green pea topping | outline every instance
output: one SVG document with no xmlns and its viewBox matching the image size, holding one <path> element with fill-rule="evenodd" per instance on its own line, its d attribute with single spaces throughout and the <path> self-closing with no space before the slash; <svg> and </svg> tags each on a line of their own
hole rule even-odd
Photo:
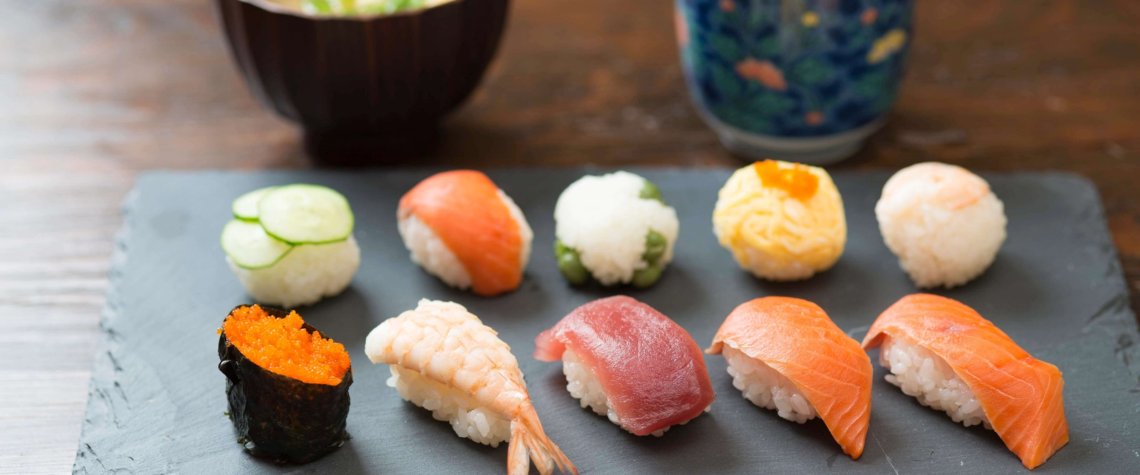
<svg viewBox="0 0 1140 475">
<path fill-rule="evenodd" d="M 647 199 L 656 200 L 665 205 L 665 202 L 659 188 L 653 183 L 648 180 L 644 180 L 643 188 L 640 190 L 639 197 L 642 199 Z"/>
<path fill-rule="evenodd" d="M 648 267 L 635 271 L 631 282 L 634 287 L 639 288 L 647 288 L 653 285 L 661 276 L 663 272 L 663 266 L 651 265 Z"/>
<path fill-rule="evenodd" d="M 581 262 L 577 251 L 556 240 L 554 245 L 554 249 L 559 269 L 566 280 L 573 285 L 581 285 L 587 282 L 590 276 L 589 272 Z"/>
<path fill-rule="evenodd" d="M 642 257 L 645 262 L 651 265 L 656 264 L 659 259 L 665 254 L 668 243 L 666 237 L 654 230 L 650 229 L 646 237 L 646 246 Z"/>
</svg>

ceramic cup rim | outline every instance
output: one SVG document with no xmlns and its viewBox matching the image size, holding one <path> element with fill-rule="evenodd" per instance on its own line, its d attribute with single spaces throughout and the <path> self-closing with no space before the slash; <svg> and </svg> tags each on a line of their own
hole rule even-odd
<svg viewBox="0 0 1140 475">
<path fill-rule="evenodd" d="M 223 0 L 234 2 L 249 4 L 271 13 L 318 21 L 344 21 L 367 22 L 390 18 L 409 17 L 421 15 L 433 10 L 457 3 L 461 3 L 466 0 L 449 0 L 439 4 L 420 8 L 399 11 L 391 13 L 377 13 L 342 15 L 333 15 L 309 13 L 277 4 L 269 0 Z"/>
</svg>

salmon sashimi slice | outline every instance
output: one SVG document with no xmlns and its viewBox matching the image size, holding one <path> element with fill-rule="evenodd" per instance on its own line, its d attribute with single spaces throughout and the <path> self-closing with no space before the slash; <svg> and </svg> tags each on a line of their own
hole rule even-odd
<svg viewBox="0 0 1140 475">
<path fill-rule="evenodd" d="M 1032 469 L 1040 465 L 1069 441 L 1068 427 L 1063 405 L 1063 376 L 1056 366 L 1036 359 L 1018 345 L 1005 333 L 970 307 L 952 299 L 929 294 L 913 294 L 903 298 L 884 311 L 873 324 L 863 342 L 865 348 L 883 347 L 882 352 L 888 351 L 893 343 L 916 346 L 940 359 L 964 382 L 984 413 L 984 420 L 1027 468 Z"/>
<path fill-rule="evenodd" d="M 750 375 L 740 376 L 746 369 L 734 364 L 729 352 L 738 352 L 767 366 L 789 381 L 811 407 L 807 414 L 817 413 L 844 452 L 854 459 L 859 458 L 863 452 L 870 419 L 873 369 L 869 358 L 858 343 L 837 327 L 820 306 L 806 300 L 784 297 L 764 297 L 745 302 L 731 312 L 716 334 L 707 353 L 718 354 L 724 352 L 729 359 L 737 386 L 748 393 L 752 386 L 742 387 Z M 765 391 L 776 386 L 770 383 L 759 382 Z M 781 407 L 781 417 L 789 418 Z M 767 407 L 783 405 L 771 402 Z M 812 417 L 794 419 L 801 422 Z M 761 376 L 751 372 L 753 378 Z"/>
<path fill-rule="evenodd" d="M 607 407 L 613 414 L 612 420 L 624 429 L 636 435 L 659 435 L 670 426 L 688 422 L 708 409 L 715 398 L 707 368 L 699 347 L 689 333 L 666 316 L 648 305 L 625 295 L 596 300 L 575 309 L 557 324 L 537 336 L 535 358 L 549 362 L 558 361 L 570 354 L 587 369 L 601 386 Z M 572 361 L 565 359 L 564 372 Z M 567 371 L 568 381 L 572 375 Z"/>
<path fill-rule="evenodd" d="M 524 240 L 520 222 L 512 213 L 501 190 L 483 173 L 471 170 L 456 170 L 436 174 L 420 182 L 400 199 L 397 216 L 401 220 L 414 216 L 428 226 L 455 256 L 470 276 L 472 290 L 479 295 L 492 296 L 516 289 L 521 281 L 525 259 Z"/>
</svg>

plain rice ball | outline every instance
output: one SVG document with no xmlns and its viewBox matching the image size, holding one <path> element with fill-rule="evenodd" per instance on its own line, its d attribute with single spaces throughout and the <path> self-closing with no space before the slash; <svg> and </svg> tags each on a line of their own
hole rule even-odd
<svg viewBox="0 0 1140 475">
<path fill-rule="evenodd" d="M 920 288 L 943 286 L 949 288 L 964 284 L 980 275 L 990 266 L 1006 237 L 1007 220 L 1002 202 L 994 194 L 985 180 L 961 167 L 935 162 L 926 162 L 903 168 L 889 179 L 875 208 L 876 217 L 887 247 L 899 258 L 900 266 Z"/>
<path fill-rule="evenodd" d="M 646 250 L 646 237 L 650 229 L 659 233 L 667 240 L 666 250 L 657 265 L 664 266 L 671 262 L 679 230 L 679 220 L 674 209 L 657 200 L 641 198 L 640 193 L 646 185 L 645 179 L 633 173 L 619 171 L 601 176 L 585 176 L 571 184 L 558 198 L 555 208 L 556 236 L 562 243 L 578 252 L 582 264 L 599 283 L 606 285 L 631 282 L 636 272 L 649 266 L 642 257 Z"/>
</svg>

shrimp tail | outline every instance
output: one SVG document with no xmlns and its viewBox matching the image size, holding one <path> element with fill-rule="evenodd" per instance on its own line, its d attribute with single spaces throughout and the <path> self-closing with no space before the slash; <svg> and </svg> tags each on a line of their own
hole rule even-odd
<svg viewBox="0 0 1140 475">
<path fill-rule="evenodd" d="M 559 448 L 544 432 L 536 412 L 529 405 L 520 412 L 520 417 L 512 421 L 511 432 L 508 454 L 508 475 L 526 475 L 529 471 L 530 461 L 533 461 L 539 472 L 544 475 L 550 475 L 556 466 L 560 472 L 577 475 L 576 468 Z"/>
</svg>

